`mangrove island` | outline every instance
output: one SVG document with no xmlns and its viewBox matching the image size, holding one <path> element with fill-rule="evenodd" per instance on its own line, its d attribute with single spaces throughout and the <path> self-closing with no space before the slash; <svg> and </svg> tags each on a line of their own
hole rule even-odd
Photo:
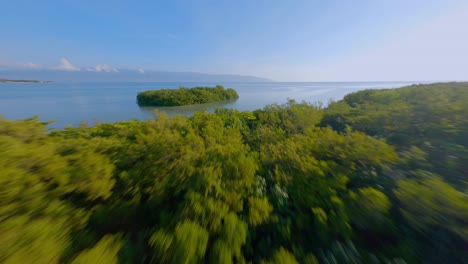
<svg viewBox="0 0 468 264">
<path fill-rule="evenodd" d="M 237 99 L 239 98 L 238 92 L 231 88 L 225 89 L 222 85 L 218 85 L 215 87 L 197 87 L 191 88 L 181 87 L 178 89 L 172 89 L 150 90 L 142 92 L 137 95 L 137 102 L 139 106 L 178 106 L 200 104 L 218 101 Z"/>
</svg>

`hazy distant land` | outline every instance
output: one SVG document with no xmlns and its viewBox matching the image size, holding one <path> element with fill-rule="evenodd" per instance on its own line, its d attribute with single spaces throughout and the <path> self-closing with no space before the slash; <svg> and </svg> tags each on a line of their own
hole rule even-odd
<svg viewBox="0 0 468 264">
<path fill-rule="evenodd" d="M 8 69 L 0 70 L 0 75 L 4 78 L 18 80 L 54 80 L 54 82 L 219 82 L 267 82 L 272 81 L 267 79 L 254 76 L 226 74 L 212 74 L 193 72 L 177 72 L 155 71 L 132 70 L 124 69 L 114 69 L 114 71 L 94 71 L 84 68 L 75 71 L 71 71 L 48 69 Z"/>
<path fill-rule="evenodd" d="M 46 81 L 34 80 L 18 79 L 1 79 L 0 77 L 0 83 L 49 83 L 53 81 Z"/>
</svg>

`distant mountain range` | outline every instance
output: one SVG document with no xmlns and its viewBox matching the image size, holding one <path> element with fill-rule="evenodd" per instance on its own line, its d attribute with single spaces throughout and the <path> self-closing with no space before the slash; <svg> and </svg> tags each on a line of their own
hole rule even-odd
<svg viewBox="0 0 468 264">
<path fill-rule="evenodd" d="M 253 76 L 241 75 L 219 74 L 210 74 L 191 72 L 173 72 L 155 71 L 133 70 L 117 69 L 97 71 L 84 68 L 77 70 L 38 69 L 0 69 L 0 78 L 19 80 L 34 80 L 60 82 L 265 82 L 272 81 L 267 79 Z"/>
</svg>

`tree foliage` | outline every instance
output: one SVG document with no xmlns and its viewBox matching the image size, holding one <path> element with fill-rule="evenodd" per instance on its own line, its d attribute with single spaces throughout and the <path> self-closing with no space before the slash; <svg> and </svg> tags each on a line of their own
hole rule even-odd
<svg viewBox="0 0 468 264">
<path fill-rule="evenodd" d="M 363 91 L 351 94 L 326 108 L 290 100 L 282 105 L 270 105 L 252 112 L 223 109 L 210 113 L 195 113 L 192 117 L 178 116 L 169 119 L 164 112 L 147 121 L 124 121 L 50 131 L 37 117 L 18 121 L 0 120 L 0 262 L 5 263 L 397 263 L 462 263 L 466 260 L 468 205 L 467 195 L 468 133 L 468 87 L 465 82 L 414 86 L 399 89 Z M 184 89 L 170 101 L 181 103 L 198 103 L 195 94 L 206 96 L 204 88 Z M 176 93 L 163 91 L 165 100 Z M 214 91 L 230 91 L 218 86 Z"/>
<path fill-rule="evenodd" d="M 141 106 L 178 106 L 200 104 L 211 102 L 235 99 L 239 98 L 237 92 L 231 88 L 225 89 L 222 85 L 218 85 L 214 88 L 208 87 L 197 87 L 191 88 L 181 87 L 178 89 L 170 89 L 150 90 L 142 92 L 137 95 L 137 103 Z"/>
</svg>

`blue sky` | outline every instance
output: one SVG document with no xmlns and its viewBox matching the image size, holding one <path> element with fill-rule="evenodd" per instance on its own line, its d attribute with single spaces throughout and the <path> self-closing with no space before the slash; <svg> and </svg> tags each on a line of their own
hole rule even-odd
<svg viewBox="0 0 468 264">
<path fill-rule="evenodd" d="M 310 81 L 461 80 L 468 80 L 468 1 L 434 0 L 391 0 L 347 1 L 281 0 L 155 1 L 96 1 L 78 0 L 46 1 L 0 0 L 2 11 L 0 17 L 0 68 L 61 68 L 65 70 L 76 70 L 82 67 L 95 67 L 174 71 L 187 71 L 254 75 L 280 81 Z"/>
</svg>

